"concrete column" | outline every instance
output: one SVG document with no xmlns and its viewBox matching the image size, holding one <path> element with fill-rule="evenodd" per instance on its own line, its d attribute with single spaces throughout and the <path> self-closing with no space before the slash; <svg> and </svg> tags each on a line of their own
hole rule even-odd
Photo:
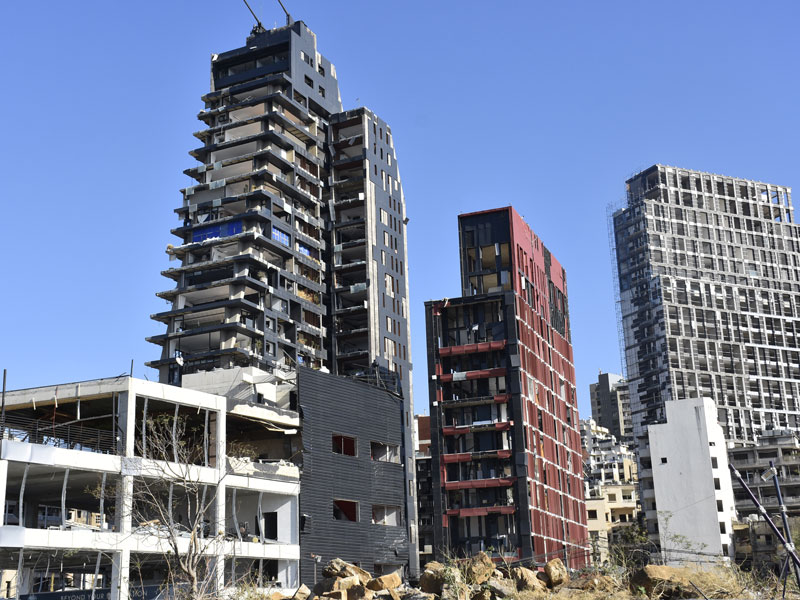
<svg viewBox="0 0 800 600">
<path fill-rule="evenodd" d="M 32 575 L 33 573 L 31 569 L 27 567 L 23 567 L 17 574 L 17 598 L 21 595 L 30 594 L 32 591 Z"/>
<path fill-rule="evenodd" d="M 217 489 L 215 497 L 215 534 L 217 539 L 216 546 L 216 559 L 213 566 L 216 577 L 216 590 L 221 592 L 224 587 L 225 567 L 224 545 L 226 516 L 226 490 L 225 477 L 227 465 L 226 448 L 226 408 L 224 404 L 216 414 L 215 425 L 215 446 L 217 477 Z"/>
<path fill-rule="evenodd" d="M 136 399 L 136 395 L 132 385 L 130 385 L 128 391 L 120 393 L 118 408 L 119 428 L 123 436 L 123 444 L 124 452 L 123 456 L 128 457 L 133 457 L 135 448 L 135 437 L 136 425 L 135 421 Z"/>
<path fill-rule="evenodd" d="M 123 437 L 122 443 L 123 453 L 123 467 L 121 475 L 121 483 L 118 488 L 116 501 L 118 509 L 116 513 L 114 526 L 117 532 L 130 535 L 131 530 L 132 514 L 133 476 L 128 474 L 125 462 L 135 457 L 136 404 L 135 381 L 129 380 L 128 390 L 119 394 L 118 412 L 119 428 Z"/>
<path fill-rule="evenodd" d="M 128 600 L 129 596 L 130 564 L 130 549 L 123 549 L 122 551 L 114 553 L 112 564 L 111 591 L 111 600 Z"/>
<path fill-rule="evenodd" d="M 116 531 L 126 535 L 130 534 L 132 530 L 133 488 L 133 475 L 122 475 L 121 480 L 121 484 L 118 489 L 116 500 L 118 509 L 116 513 L 114 525 Z"/>
</svg>

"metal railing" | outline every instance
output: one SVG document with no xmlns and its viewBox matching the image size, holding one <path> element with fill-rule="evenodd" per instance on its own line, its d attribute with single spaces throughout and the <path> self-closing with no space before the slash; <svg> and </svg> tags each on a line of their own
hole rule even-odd
<svg viewBox="0 0 800 600">
<path fill-rule="evenodd" d="M 84 426 L 78 422 L 63 424 L 16 415 L 12 413 L 6 413 L 2 438 L 7 439 L 62 448 L 107 454 L 117 454 L 116 440 L 113 432 Z"/>
</svg>

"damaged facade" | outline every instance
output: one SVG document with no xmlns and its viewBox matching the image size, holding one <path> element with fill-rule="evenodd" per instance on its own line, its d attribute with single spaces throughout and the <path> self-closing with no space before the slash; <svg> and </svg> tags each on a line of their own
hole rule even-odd
<svg viewBox="0 0 800 600">
<path fill-rule="evenodd" d="M 624 351 L 627 368 L 634 438 L 639 452 L 643 508 L 647 513 L 648 529 L 655 542 L 666 524 L 656 514 L 662 505 L 652 474 L 662 457 L 651 457 L 648 447 L 648 426 L 666 421 L 665 408 L 670 401 L 712 399 L 727 444 L 752 446 L 763 431 L 781 428 L 800 429 L 800 352 L 796 319 L 800 312 L 800 231 L 794 222 L 790 187 L 659 165 L 655 165 L 627 180 L 627 205 L 613 214 L 614 248 L 617 262 Z M 710 460 L 707 448 L 703 461 Z"/>
<path fill-rule="evenodd" d="M 434 552 L 438 557 L 490 552 L 496 560 L 515 558 L 543 562 L 559 556 L 572 568 L 588 563 L 586 516 L 583 493 L 581 450 L 565 271 L 515 211 L 510 207 L 459 216 L 460 261 L 463 297 L 426 302 L 434 512 Z"/>
<path fill-rule="evenodd" d="M 184 553 L 195 539 L 197 553 L 210 560 L 203 584 L 214 588 L 249 579 L 265 587 L 271 584 L 290 589 L 298 583 L 300 550 L 297 524 L 300 471 L 287 458 L 287 435 L 297 431 L 300 416 L 289 408 L 253 406 L 249 401 L 125 377 L 7 392 L 0 462 L 0 493 L 5 509 L 0 534 L 0 554 L 7 597 L 63 590 L 94 589 L 116 599 L 153 595 L 162 585 L 171 583 L 167 555 L 175 545 Z"/>
<path fill-rule="evenodd" d="M 325 562 L 343 556 L 378 574 L 411 569 L 407 500 L 415 495 L 406 483 L 404 403 L 396 373 L 375 369 L 371 376 L 345 377 L 310 369 L 266 372 L 249 366 L 184 375 L 182 388 L 124 377 L 8 392 L 6 396 L 5 426 L 0 463 L 0 495 L 4 495 L 6 509 L 0 533 L 0 563 L 6 595 L 83 590 L 119 600 L 153 596 L 166 585 L 185 585 L 182 575 L 171 577 L 168 565 L 172 538 L 182 554 L 197 533 L 203 562 L 211 560 L 202 584 L 211 590 L 247 583 L 292 591 L 302 583 L 314 586 L 314 556 Z M 152 502 L 152 489 L 160 493 L 161 503 Z"/>
<path fill-rule="evenodd" d="M 416 572 L 416 512 L 413 469 L 411 363 L 409 340 L 406 234 L 406 208 L 390 126 L 365 107 L 343 112 L 335 66 L 317 51 L 317 37 L 302 21 L 268 31 L 254 30 L 244 47 L 211 56 L 211 91 L 202 97 L 206 107 L 197 115 L 206 127 L 194 134 L 203 144 L 189 153 L 200 163 L 185 172 L 197 182 L 183 190 L 183 203 L 176 211 L 182 224 L 171 232 L 181 240 L 166 251 L 178 265 L 163 272 L 176 286 L 158 294 L 170 307 L 152 317 L 166 326 L 165 333 L 147 338 L 161 347 L 161 357 L 147 364 L 158 369 L 161 382 L 180 385 L 187 375 L 217 369 L 255 367 L 266 370 L 326 369 L 336 375 L 359 377 L 380 368 L 395 374 L 403 394 L 405 490 L 410 490 L 403 511 L 410 541 L 411 571 Z"/>
<path fill-rule="evenodd" d="M 385 371 L 372 377 L 350 378 L 302 368 L 297 373 L 299 407 L 303 417 L 303 444 L 300 509 L 301 580 L 313 589 L 316 556 L 323 565 L 336 558 L 342 558 L 378 575 L 400 570 L 407 575 L 410 561 L 410 547 L 407 533 L 408 517 L 405 507 L 408 496 L 414 496 L 405 484 L 404 439 L 404 411 L 402 397 L 396 393 L 396 375 Z"/>
</svg>

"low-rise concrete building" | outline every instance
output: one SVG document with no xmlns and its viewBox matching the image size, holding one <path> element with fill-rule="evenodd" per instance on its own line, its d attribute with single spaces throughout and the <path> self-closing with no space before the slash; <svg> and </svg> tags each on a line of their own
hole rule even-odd
<svg viewBox="0 0 800 600">
<path fill-rule="evenodd" d="M 762 479 L 760 475 L 770 467 L 770 460 L 774 463 L 782 489 L 782 496 L 788 512 L 792 516 L 800 516 L 800 439 L 795 431 L 782 429 L 764 431 L 757 439 L 757 446 L 737 447 L 729 449 L 729 461 L 738 470 L 758 499 L 769 511 L 779 515 L 776 494 L 773 481 L 769 479 Z M 734 492 L 737 513 L 741 519 L 751 514 L 758 514 L 758 510 L 744 491 L 735 483 Z"/>
<path fill-rule="evenodd" d="M 254 404 L 250 398 L 237 398 L 151 382 L 124 376 L 7 392 L 5 397 L 0 454 L 0 505 L 6 506 L 0 530 L 0 568 L 8 573 L 6 594 L 20 595 L 69 589 L 96 588 L 116 600 L 148 594 L 148 586 L 171 585 L 169 555 L 195 553 L 212 562 L 203 585 L 218 588 L 249 578 L 261 586 L 295 587 L 298 581 L 300 547 L 297 524 L 300 471 L 294 464 L 270 453 L 272 448 L 284 446 L 287 434 L 296 433 L 300 423 L 298 413 L 273 403 Z M 92 519 L 69 518 L 81 514 Z"/>
<path fill-rule="evenodd" d="M 610 552 L 614 544 L 620 543 L 624 528 L 637 524 L 638 511 L 637 482 L 621 482 L 612 484 L 598 485 L 588 488 L 586 495 L 587 518 L 592 556 L 592 561 L 595 565 L 604 563 L 608 561 Z"/>
<path fill-rule="evenodd" d="M 645 511 L 648 531 L 658 544 L 666 564 L 682 564 L 688 562 L 712 563 L 733 556 L 732 523 L 735 517 L 734 500 L 724 434 L 718 423 L 715 405 L 711 400 L 691 399 L 665 403 L 666 422 L 648 426 L 649 446 L 638 450 L 641 463 L 642 503 Z"/>
<path fill-rule="evenodd" d="M 584 467 L 584 479 L 588 529 L 593 563 L 600 564 L 607 562 L 611 548 L 620 538 L 623 528 L 636 524 L 639 512 L 636 458 L 634 452 L 624 444 L 618 442 L 616 436 L 590 418 L 580 422 Z"/>
</svg>

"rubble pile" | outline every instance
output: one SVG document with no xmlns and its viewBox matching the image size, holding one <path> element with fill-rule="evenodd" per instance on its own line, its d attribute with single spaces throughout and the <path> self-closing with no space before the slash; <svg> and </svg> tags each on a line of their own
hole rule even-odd
<svg viewBox="0 0 800 600">
<path fill-rule="evenodd" d="M 720 584 L 726 579 L 710 579 L 711 572 L 650 565 L 620 578 L 590 570 L 571 575 L 560 559 L 550 560 L 541 571 L 518 566 L 497 565 L 483 552 L 471 558 L 447 563 L 432 562 L 425 564 L 416 588 L 403 581 L 400 571 L 374 577 L 368 572 L 355 565 L 339 559 L 332 560 L 322 571 L 323 578 L 314 587 L 313 591 L 302 585 L 291 598 L 274 593 L 268 600 L 630 600 L 646 598 L 653 600 L 673 600 L 699 597 L 694 584 L 714 593 L 708 597 L 721 598 L 755 598 L 744 588 Z"/>
<path fill-rule="evenodd" d="M 543 572 L 538 572 L 522 567 L 506 568 L 497 566 L 484 552 L 469 559 L 447 565 L 437 562 L 426 563 L 419 580 L 419 587 L 413 587 L 403 581 L 399 571 L 376 577 L 357 566 L 338 559 L 332 560 L 323 570 L 323 579 L 316 584 L 312 592 L 302 588 L 294 595 L 295 600 L 380 600 L 499 600 L 509 598 L 518 598 L 521 592 L 544 596 L 550 591 L 569 582 L 568 571 L 559 559 L 548 562 Z"/>
</svg>

